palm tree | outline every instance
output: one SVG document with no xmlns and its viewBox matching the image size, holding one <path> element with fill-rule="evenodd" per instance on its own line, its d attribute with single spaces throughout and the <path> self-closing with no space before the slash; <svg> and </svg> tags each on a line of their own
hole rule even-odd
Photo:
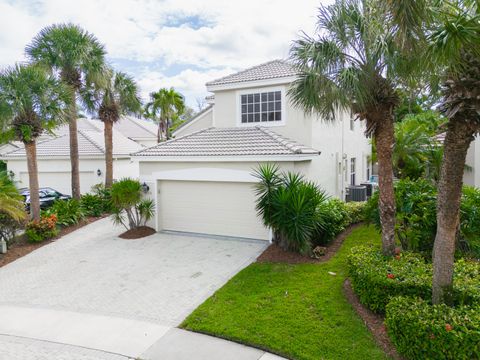
<svg viewBox="0 0 480 360">
<path fill-rule="evenodd" d="M 80 187 L 79 164 L 77 129 L 77 113 L 76 100 L 79 93 L 86 84 L 93 83 L 99 85 L 104 84 L 105 64 L 105 52 L 104 48 L 93 35 L 72 24 L 60 24 L 46 27 L 33 39 L 31 44 L 26 47 L 26 53 L 31 60 L 47 67 L 72 89 L 72 98 L 69 119 L 69 128 L 72 186 L 72 197 L 80 199 Z"/>
<path fill-rule="evenodd" d="M 91 110 L 97 110 L 99 118 L 103 121 L 104 125 L 105 153 L 106 168 L 105 183 L 105 188 L 111 188 L 113 181 L 113 147 L 112 130 L 113 124 L 119 120 L 122 114 L 139 114 L 141 107 L 138 86 L 132 78 L 124 73 L 111 70 L 105 86 L 85 92 L 87 96 L 85 102 Z"/>
<path fill-rule="evenodd" d="M 449 303 L 453 282 L 454 258 L 456 235 L 459 224 L 460 204 L 467 151 L 476 134 L 480 132 L 480 10 L 478 0 L 453 0 L 451 1 L 421 1 L 425 6 L 410 17 L 411 21 L 408 26 L 418 32 L 425 31 L 425 18 L 430 15 L 434 21 L 427 24 L 428 38 L 427 47 L 417 55 L 426 55 L 424 64 L 428 64 L 426 77 L 434 88 L 440 78 L 442 95 L 440 108 L 443 114 L 448 120 L 438 185 L 437 206 L 437 229 L 433 253 L 433 274 L 432 303 Z M 388 6 L 393 22 L 405 29 L 404 19 L 396 15 L 396 10 L 402 6 L 403 1 L 388 0 Z M 439 78 L 431 74 L 440 74 Z"/>
<path fill-rule="evenodd" d="M 398 44 L 400 36 L 399 27 L 390 26 L 385 23 L 381 9 L 376 1 L 356 0 L 337 0 L 333 5 L 320 7 L 318 18 L 318 35 L 314 38 L 305 35 L 294 43 L 291 49 L 291 58 L 299 72 L 299 76 L 289 91 L 293 104 L 304 109 L 305 113 L 316 113 L 327 121 L 334 121 L 339 110 L 352 111 L 358 119 L 366 121 L 366 136 L 372 136 L 377 149 L 379 168 L 380 217 L 382 228 L 382 250 L 385 255 L 393 255 L 395 246 L 395 202 L 393 184 L 392 151 L 394 140 L 394 111 L 400 101 L 398 90 L 402 80 L 407 80 L 413 72 L 411 63 Z M 402 72 L 405 76 L 401 77 L 397 76 Z"/>
<path fill-rule="evenodd" d="M 163 88 L 158 91 L 150 93 L 150 101 L 145 108 L 145 116 L 158 122 L 157 142 L 163 141 L 163 133 L 167 141 L 170 135 L 169 130 L 172 122 L 185 111 L 185 105 L 183 96 L 172 88 L 169 89 Z"/>
<path fill-rule="evenodd" d="M 456 237 L 459 224 L 460 204 L 467 151 L 476 134 L 480 132 L 480 12 L 479 2 L 474 1 L 452 1 L 448 6 L 444 5 L 438 13 L 438 20 L 430 38 L 431 42 L 431 62 L 437 65 L 443 72 L 442 96 L 440 109 L 448 120 L 444 144 L 444 151 L 438 186 L 437 211 L 437 231 L 434 244 L 433 259 L 433 283 L 432 302 L 437 303 L 450 302 L 450 295 L 453 284 L 454 257 Z"/>
<path fill-rule="evenodd" d="M 36 151 L 36 139 L 46 129 L 50 128 L 66 119 L 66 110 L 71 100 L 71 93 L 63 84 L 47 73 L 40 67 L 32 65 L 26 66 L 17 65 L 13 68 L 8 68 L 0 73 L 0 128 L 4 138 L 23 142 L 26 150 L 29 179 L 30 201 L 30 209 L 33 220 L 39 220 L 40 216 L 39 191 Z"/>
</svg>

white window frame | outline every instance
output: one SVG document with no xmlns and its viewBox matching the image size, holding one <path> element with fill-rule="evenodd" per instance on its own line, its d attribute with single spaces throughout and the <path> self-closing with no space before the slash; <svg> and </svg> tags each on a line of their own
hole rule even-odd
<svg viewBox="0 0 480 360">
<path fill-rule="evenodd" d="M 356 185 L 356 181 L 357 165 L 356 157 L 352 157 L 351 159 L 350 157 L 350 185 L 354 186 Z M 355 181 L 352 181 L 353 180 Z"/>
<path fill-rule="evenodd" d="M 285 86 L 280 87 L 273 87 L 251 88 L 246 89 L 242 90 L 237 90 L 235 95 L 236 97 L 236 105 L 237 109 L 236 114 L 236 127 L 248 127 L 261 126 L 268 127 L 285 126 L 287 120 L 286 117 L 286 95 Z M 281 95 L 280 99 L 281 103 L 281 120 L 279 121 L 256 122 L 248 123 L 242 123 L 241 118 L 241 96 L 251 94 L 266 92 L 274 92 L 276 91 L 280 91 Z"/>
</svg>

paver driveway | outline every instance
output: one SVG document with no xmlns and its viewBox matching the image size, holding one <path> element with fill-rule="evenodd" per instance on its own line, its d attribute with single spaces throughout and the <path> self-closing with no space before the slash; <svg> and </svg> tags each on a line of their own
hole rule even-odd
<svg viewBox="0 0 480 360">
<path fill-rule="evenodd" d="M 109 219 L 103 219 L 80 229 L 0 269 L 0 333 L 7 336 L 0 336 L 0 358 L 12 358 L 9 352 L 24 351 L 29 346 L 19 346 L 24 341 L 45 341 L 67 344 L 57 351 L 69 354 L 76 351 L 68 345 L 81 346 L 129 356 L 137 356 L 172 328 L 180 323 L 186 316 L 232 276 L 255 259 L 265 247 L 266 243 L 166 234 L 155 234 L 146 238 L 134 240 L 124 240 L 114 236 L 123 230 L 113 227 Z M 73 356 L 67 355 L 59 357 L 67 359 L 100 358 L 83 349 L 84 354 Z M 32 342 L 32 352 L 41 360 L 40 353 Z"/>
</svg>

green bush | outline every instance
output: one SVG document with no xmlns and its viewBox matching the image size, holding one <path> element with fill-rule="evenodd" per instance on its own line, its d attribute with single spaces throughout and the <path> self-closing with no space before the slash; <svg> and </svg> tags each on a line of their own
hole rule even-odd
<svg viewBox="0 0 480 360">
<path fill-rule="evenodd" d="M 53 205 L 44 212 L 47 216 L 53 214 L 57 215 L 57 224 L 63 226 L 68 226 L 76 224 L 84 218 L 84 214 L 83 210 L 79 201 L 75 199 L 70 199 L 68 200 L 61 200 L 55 201 Z"/>
<path fill-rule="evenodd" d="M 480 306 L 471 307 L 467 306 L 461 306 L 454 308 L 444 305 L 431 305 L 424 300 L 407 297 L 395 297 L 386 307 L 386 324 L 389 335 L 399 352 L 409 359 L 450 359 L 467 360 L 480 358 Z"/>
<path fill-rule="evenodd" d="M 354 224 L 365 221 L 366 219 L 366 207 L 367 203 L 365 202 L 347 202 L 349 203 L 344 203 L 348 216 L 348 220 L 349 224 Z"/>
<path fill-rule="evenodd" d="M 92 188 L 92 194 L 97 196 L 102 200 L 103 204 L 103 213 L 112 213 L 114 209 L 111 196 L 111 189 L 105 187 L 103 183 L 95 184 Z"/>
<path fill-rule="evenodd" d="M 58 234 L 57 226 L 57 217 L 54 213 L 46 216 L 42 216 L 39 221 L 31 221 L 26 225 L 25 232 L 28 241 L 32 243 L 36 243 L 44 241 L 53 238 Z"/>
<path fill-rule="evenodd" d="M 311 249 L 311 241 L 319 225 L 319 206 L 325 202 L 328 196 L 313 183 L 305 180 L 301 175 L 294 173 L 279 173 L 278 167 L 274 165 L 262 165 L 254 174 L 259 180 L 256 189 L 257 202 L 256 208 L 265 225 L 274 229 L 275 241 L 284 249 L 301 253 L 308 253 Z"/>
<path fill-rule="evenodd" d="M 142 186 L 138 180 L 127 178 L 125 178 L 113 184 L 111 190 L 111 198 L 114 209 L 113 214 L 114 223 L 123 225 L 128 230 L 137 228 L 141 226 L 145 226 L 147 222 L 153 217 L 155 206 L 153 201 L 149 199 L 142 199 Z"/>
<path fill-rule="evenodd" d="M 426 258 L 431 258 L 431 254 L 436 231 L 436 202 L 437 190 L 431 182 L 421 179 L 413 181 L 407 179 L 398 181 L 395 185 L 395 194 L 397 210 L 396 215 L 396 235 L 401 243 L 404 250 L 422 252 Z M 469 187 L 464 187 L 463 191 L 461 207 L 460 229 L 458 242 L 460 252 L 480 258 L 480 190 Z M 373 223 L 380 229 L 380 224 L 378 208 L 378 191 L 368 201 L 365 212 L 367 220 Z"/>
<path fill-rule="evenodd" d="M 81 200 L 80 202 L 82 210 L 85 216 L 90 216 L 97 217 L 101 216 L 104 212 L 105 205 L 103 200 L 100 195 L 92 194 L 86 194 L 81 196 Z"/>
<path fill-rule="evenodd" d="M 410 296 L 419 297 L 427 300 L 431 299 L 432 277 L 433 272 L 431 263 L 427 263 L 419 253 L 404 252 L 392 258 L 383 256 L 378 248 L 356 247 L 352 251 L 348 258 L 348 269 L 353 288 L 359 297 L 361 302 L 374 312 L 383 313 L 388 302 L 395 296 Z M 468 305 L 480 301 L 480 288 L 477 283 L 480 276 L 480 263 L 460 259 L 455 263 L 454 286 L 452 297 L 453 302 L 458 305 Z"/>
<path fill-rule="evenodd" d="M 338 199 L 333 198 L 321 203 L 317 208 L 317 226 L 312 238 L 312 245 L 315 246 L 319 245 L 323 246 L 328 244 L 330 242 L 342 231 L 349 225 L 350 219 L 347 207 L 347 204 Z"/>
</svg>

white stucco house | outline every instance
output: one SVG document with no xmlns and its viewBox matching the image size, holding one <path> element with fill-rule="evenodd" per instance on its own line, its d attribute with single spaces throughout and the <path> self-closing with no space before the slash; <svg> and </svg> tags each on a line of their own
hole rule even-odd
<svg viewBox="0 0 480 360">
<path fill-rule="evenodd" d="M 51 187 L 65 194 L 71 194 L 71 172 L 68 125 L 65 124 L 54 130 L 54 134 L 44 134 L 37 140 L 37 156 L 40 187 Z M 113 163 L 114 179 L 119 179 L 123 177 L 129 177 L 138 178 L 139 174 L 138 163 L 131 160 L 130 153 L 135 152 L 145 147 L 156 143 L 156 125 L 143 120 L 129 117 L 122 117 L 119 122 L 114 125 L 113 132 Z M 80 164 L 80 177 L 81 193 L 90 192 L 92 186 L 105 181 L 105 152 L 103 124 L 100 120 L 81 118 L 77 120 Z M 25 149 L 21 143 L 14 142 L 8 145 L 0 155 L 0 160 L 7 162 L 7 169 L 14 177 L 18 188 L 29 187 L 28 172 Z"/>
<path fill-rule="evenodd" d="M 364 124 L 354 121 L 349 113 L 339 113 L 335 122 L 326 123 L 314 116 L 306 116 L 303 111 L 292 106 L 287 95 L 288 88 L 298 74 L 287 61 L 276 60 L 206 83 L 207 90 L 213 94 L 206 98 L 210 105 L 190 121 L 176 130 L 174 139 L 137 152 L 131 155 L 139 164 L 140 180 L 149 186 L 148 195 L 156 201 L 157 215 L 152 225 L 159 231 L 171 231 L 190 232 L 268 240 L 272 237 L 270 231 L 264 227 L 256 213 L 253 186 L 256 180 L 252 172 L 261 163 L 276 163 L 281 169 L 300 172 L 317 183 L 332 196 L 344 198 L 346 187 L 351 184 L 358 184 L 368 179 L 371 171 L 368 159 L 372 149 L 364 135 Z"/>
</svg>

